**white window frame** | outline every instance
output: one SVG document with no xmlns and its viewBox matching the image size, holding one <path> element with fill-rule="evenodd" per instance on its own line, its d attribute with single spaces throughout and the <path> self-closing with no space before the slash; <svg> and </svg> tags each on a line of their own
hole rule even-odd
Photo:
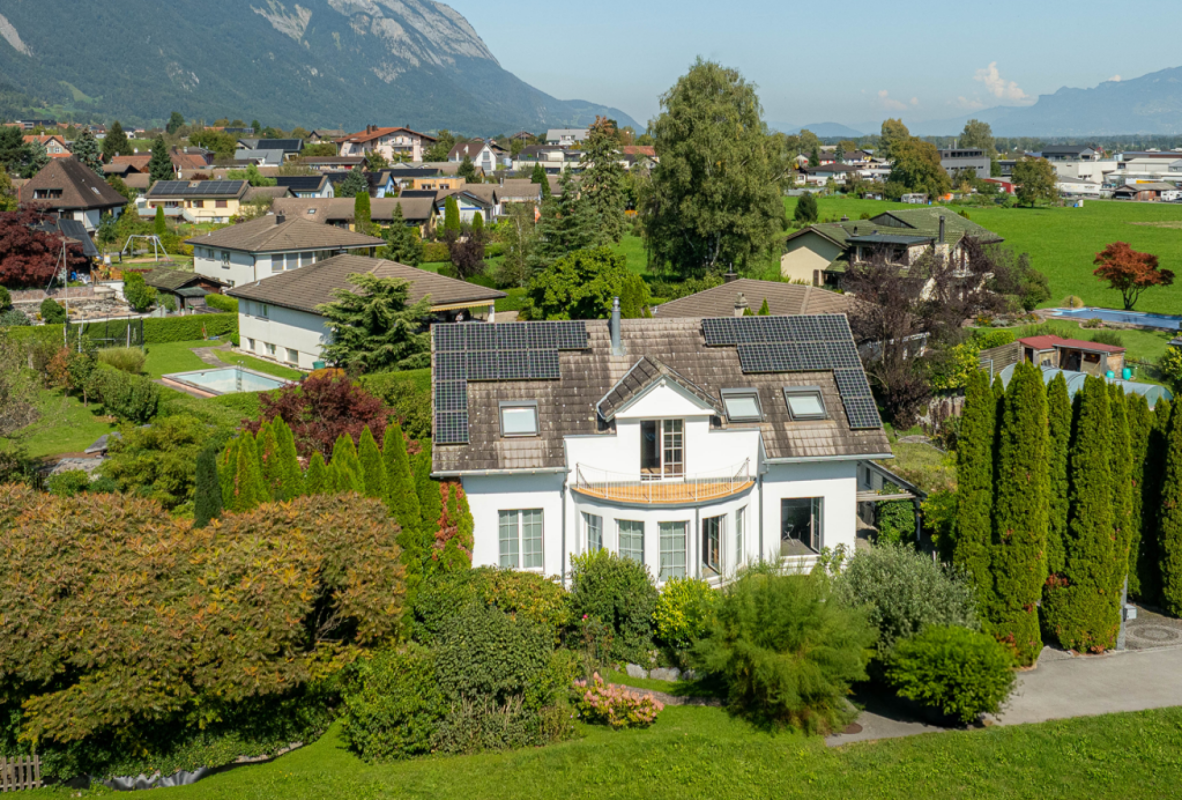
<svg viewBox="0 0 1182 800">
<path fill-rule="evenodd" d="M 503 568 L 540 572 L 544 570 L 544 511 L 540 509 L 522 509 L 498 511 L 498 563 Z M 536 536 L 526 536 L 536 531 Z M 511 544 L 512 548 L 507 548 L 506 544 Z"/>
<path fill-rule="evenodd" d="M 817 386 L 803 386 L 799 387 L 785 387 L 783 391 L 786 406 L 792 421 L 821 421 L 830 419 L 821 388 Z M 808 396 L 815 397 L 822 410 L 819 414 L 814 413 L 802 414 L 795 413 L 790 400 L 795 397 L 806 397 Z"/>
<path fill-rule="evenodd" d="M 735 570 L 739 569 L 745 562 L 744 539 L 747 507 L 745 506 L 735 510 L 734 532 L 735 548 Z"/>
<path fill-rule="evenodd" d="M 725 573 L 725 558 L 726 524 L 727 514 L 701 518 L 701 557 L 703 574 L 708 572 L 717 577 L 722 577 Z M 712 541 L 708 541 L 708 528 L 717 527 Z M 708 553 L 712 550 L 716 563 L 710 563 Z"/>
<path fill-rule="evenodd" d="M 644 565 L 645 535 L 645 524 L 643 520 L 631 520 L 617 519 L 617 552 L 622 557 L 631 558 Z M 632 547 L 634 543 L 632 537 L 639 536 L 639 548 Z M 626 536 L 629 544 L 626 553 L 624 545 Z M 635 552 L 639 552 L 639 558 L 634 557 Z M 627 532 L 624 531 L 627 526 Z"/>
<path fill-rule="evenodd" d="M 267 355 L 274 357 L 276 354 L 276 346 L 272 343 L 264 343 L 264 347 Z"/>
<path fill-rule="evenodd" d="M 658 581 L 663 582 L 675 577 L 687 578 L 689 533 L 690 522 L 686 521 L 659 522 L 660 544 L 660 551 Z M 681 545 L 678 550 L 672 541 L 680 536 Z M 680 557 L 678 564 L 676 555 Z"/>
<path fill-rule="evenodd" d="M 501 401 L 499 408 L 499 419 L 502 438 L 535 438 L 540 436 L 540 422 L 538 412 L 538 405 L 536 401 Z M 505 411 L 513 412 L 532 411 L 534 426 L 533 431 L 519 432 L 507 432 Z"/>
<path fill-rule="evenodd" d="M 290 364 L 299 366 L 299 354 L 298 350 L 291 348 L 286 348 L 286 362 Z"/>
<path fill-rule="evenodd" d="M 687 442 L 685 421 L 681 419 L 666 419 L 662 420 L 645 420 L 641 422 L 641 467 L 643 471 L 644 425 L 649 424 L 655 425 L 658 466 L 656 473 L 641 473 L 641 481 L 684 480 L 686 473 L 686 456 Z M 678 436 L 679 440 L 680 461 L 672 462 L 667 459 L 667 436 Z M 679 430 L 673 431 L 666 429 L 679 425 Z"/>
<path fill-rule="evenodd" d="M 603 540 L 603 516 L 582 512 L 584 526 L 586 546 L 586 552 L 591 553 L 604 549 Z"/>
</svg>

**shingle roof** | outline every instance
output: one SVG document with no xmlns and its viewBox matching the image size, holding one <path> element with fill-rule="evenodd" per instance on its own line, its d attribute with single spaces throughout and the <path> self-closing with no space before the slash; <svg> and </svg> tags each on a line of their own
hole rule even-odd
<svg viewBox="0 0 1182 800">
<path fill-rule="evenodd" d="M 535 184 L 529 179 L 505 179 L 499 189 L 498 196 L 501 200 L 517 201 L 526 200 L 536 200 L 540 199 L 541 188 L 540 184 Z"/>
<path fill-rule="evenodd" d="M 719 415 L 723 414 L 724 410 L 718 398 L 713 397 L 707 390 L 695 384 L 661 361 L 645 356 L 612 388 L 596 406 L 597 411 L 604 420 L 610 422 L 617 412 L 621 410 L 633 400 L 643 395 L 649 388 L 666 379 L 671 380 L 698 398 L 707 407 L 711 408 Z"/>
<path fill-rule="evenodd" d="M 250 187 L 247 191 L 243 198 L 243 202 L 251 202 L 257 199 L 264 198 L 277 199 L 292 196 L 290 191 L 287 187 L 281 186 L 261 186 L 259 187 Z"/>
<path fill-rule="evenodd" d="M 350 255 L 342 255 L 256 282 L 237 287 L 227 293 L 231 296 L 317 314 L 317 308 L 334 300 L 333 290 L 351 288 L 348 278 L 351 274 L 368 273 L 381 278 L 396 278 L 410 282 L 409 301 L 413 304 L 428 296 L 433 307 L 465 303 L 490 302 L 505 297 L 505 293 L 387 260 Z"/>
<path fill-rule="evenodd" d="M 852 220 L 840 222 L 816 224 L 788 236 L 788 242 L 809 233 L 816 233 L 845 248 L 852 237 L 868 237 L 876 234 L 884 236 L 896 235 L 927 238 L 934 241 L 938 238 L 940 217 L 945 220 L 945 241 L 954 247 L 964 236 L 972 236 L 985 243 L 995 243 L 1003 241 L 1002 237 L 946 208 L 935 206 L 912 209 L 897 209 L 885 212 L 869 220 Z"/>
<path fill-rule="evenodd" d="M 283 198 L 275 201 L 272 208 L 275 213 L 283 213 L 292 218 L 321 223 L 352 222 L 354 218 L 355 200 L 350 198 Z M 371 200 L 371 220 L 385 222 L 392 219 L 396 205 L 402 207 L 404 220 L 421 224 L 430 220 L 435 214 L 435 209 L 433 197 L 421 198 L 379 198 Z"/>
<path fill-rule="evenodd" d="M 303 139 L 264 139 L 246 138 L 238 140 L 249 150 L 257 150 L 266 151 L 271 150 L 278 151 L 282 151 L 286 153 L 293 152 L 299 152 L 303 146 Z"/>
<path fill-rule="evenodd" d="M 281 217 L 277 214 L 230 226 L 188 240 L 186 244 L 255 253 L 312 250 L 348 249 L 381 246 L 385 240 L 334 227 L 321 225 L 298 218 L 288 218 L 280 222 Z"/>
<path fill-rule="evenodd" d="M 783 316 L 814 314 L 847 313 L 851 303 L 850 297 L 816 287 L 771 281 L 738 278 L 738 280 L 660 305 L 653 310 L 654 317 L 663 318 L 713 318 L 733 316 L 738 294 L 743 294 L 753 312 L 758 311 L 766 298 L 772 315 Z"/>
<path fill-rule="evenodd" d="M 43 203 L 55 209 L 104 209 L 126 206 L 127 200 L 117 192 L 99 175 L 73 157 L 53 159 L 19 190 L 20 203 Z M 35 193 L 39 191 L 61 191 L 61 197 L 50 199 L 38 199 Z"/>
<path fill-rule="evenodd" d="M 395 133 L 404 132 L 430 142 L 436 142 L 438 139 L 429 135 L 417 132 L 405 127 L 386 127 L 384 128 L 376 128 L 346 136 L 341 140 L 356 143 L 361 143 L 374 140 Z"/>
</svg>

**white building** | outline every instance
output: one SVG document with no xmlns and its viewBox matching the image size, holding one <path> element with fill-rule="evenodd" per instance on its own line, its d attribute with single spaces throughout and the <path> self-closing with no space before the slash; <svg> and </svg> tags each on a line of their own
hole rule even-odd
<svg viewBox="0 0 1182 800">
<path fill-rule="evenodd" d="M 341 140 L 339 156 L 344 157 L 366 156 L 372 153 L 377 153 L 390 162 L 399 161 L 421 162 L 427 149 L 437 142 L 437 138 L 402 127 L 379 127 L 371 125 L 364 131 L 353 134 Z"/>
<path fill-rule="evenodd" d="M 403 280 L 409 284 L 409 304 L 429 298 L 432 312 L 440 322 L 492 318 L 495 300 L 506 297 L 504 293 L 386 260 L 354 255 L 340 255 L 292 272 L 287 271 L 268 279 L 238 286 L 226 293 L 239 300 L 239 348 L 255 355 L 303 369 L 312 369 L 322 358 L 322 347 L 331 340 L 331 333 L 318 308 L 335 300 L 334 291 L 352 289 L 349 276 L 361 273 Z M 321 224 L 320 229 L 333 229 Z"/>
<path fill-rule="evenodd" d="M 343 253 L 373 254 L 374 248 L 384 245 L 384 240 L 313 221 L 278 214 L 263 216 L 251 221 L 219 229 L 187 241 L 194 249 L 194 272 L 233 287 L 279 275 L 326 260 Z"/>
<path fill-rule="evenodd" d="M 844 315 L 815 316 L 518 323 L 487 326 L 438 326 L 433 329 L 433 382 L 435 397 L 434 476 L 461 480 L 475 521 L 473 563 L 566 576 L 572 556 L 603 547 L 645 563 L 659 583 L 676 576 L 698 576 L 718 584 L 752 561 L 787 557 L 807 569 L 823 548 L 856 545 L 860 462 L 892 456 Z"/>
<path fill-rule="evenodd" d="M 552 129 L 547 132 L 546 139 L 546 144 L 552 146 L 571 147 L 581 143 L 587 139 L 589 135 L 589 129 L 585 128 L 578 129 Z"/>
</svg>

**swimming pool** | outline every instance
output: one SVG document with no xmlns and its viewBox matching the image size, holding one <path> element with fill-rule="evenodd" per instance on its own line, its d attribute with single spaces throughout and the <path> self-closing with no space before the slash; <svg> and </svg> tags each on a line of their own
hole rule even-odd
<svg viewBox="0 0 1182 800">
<path fill-rule="evenodd" d="M 1131 311 L 1120 311 L 1113 309 L 1091 308 L 1060 310 L 1056 312 L 1056 317 L 1062 318 L 1086 320 L 1091 319 L 1100 319 L 1105 321 L 1159 328 L 1167 330 L 1182 330 L 1182 317 Z"/>
<path fill-rule="evenodd" d="M 208 370 L 164 375 L 164 381 L 170 381 L 216 395 L 267 391 L 271 391 L 287 385 L 287 381 L 240 367 L 229 367 Z"/>
</svg>

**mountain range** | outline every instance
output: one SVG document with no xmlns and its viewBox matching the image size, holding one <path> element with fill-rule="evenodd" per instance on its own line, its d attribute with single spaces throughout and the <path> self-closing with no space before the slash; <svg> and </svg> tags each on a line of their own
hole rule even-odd
<svg viewBox="0 0 1182 800">
<path fill-rule="evenodd" d="M 125 123 L 160 123 L 176 110 L 189 119 L 241 118 L 279 127 L 362 129 L 367 124 L 404 125 L 429 132 L 445 128 L 473 136 L 588 124 L 599 114 L 637 128 L 635 121 L 618 109 L 579 100 L 559 100 L 532 87 L 504 69 L 468 21 L 451 7 L 431 0 L 208 0 L 195 3 L 163 3 L 158 0 L 76 1 L 64 5 L 43 0 L 5 0 L 0 9 L 0 114 L 11 116 L 56 112 L 82 121 L 119 119 Z"/>
</svg>

